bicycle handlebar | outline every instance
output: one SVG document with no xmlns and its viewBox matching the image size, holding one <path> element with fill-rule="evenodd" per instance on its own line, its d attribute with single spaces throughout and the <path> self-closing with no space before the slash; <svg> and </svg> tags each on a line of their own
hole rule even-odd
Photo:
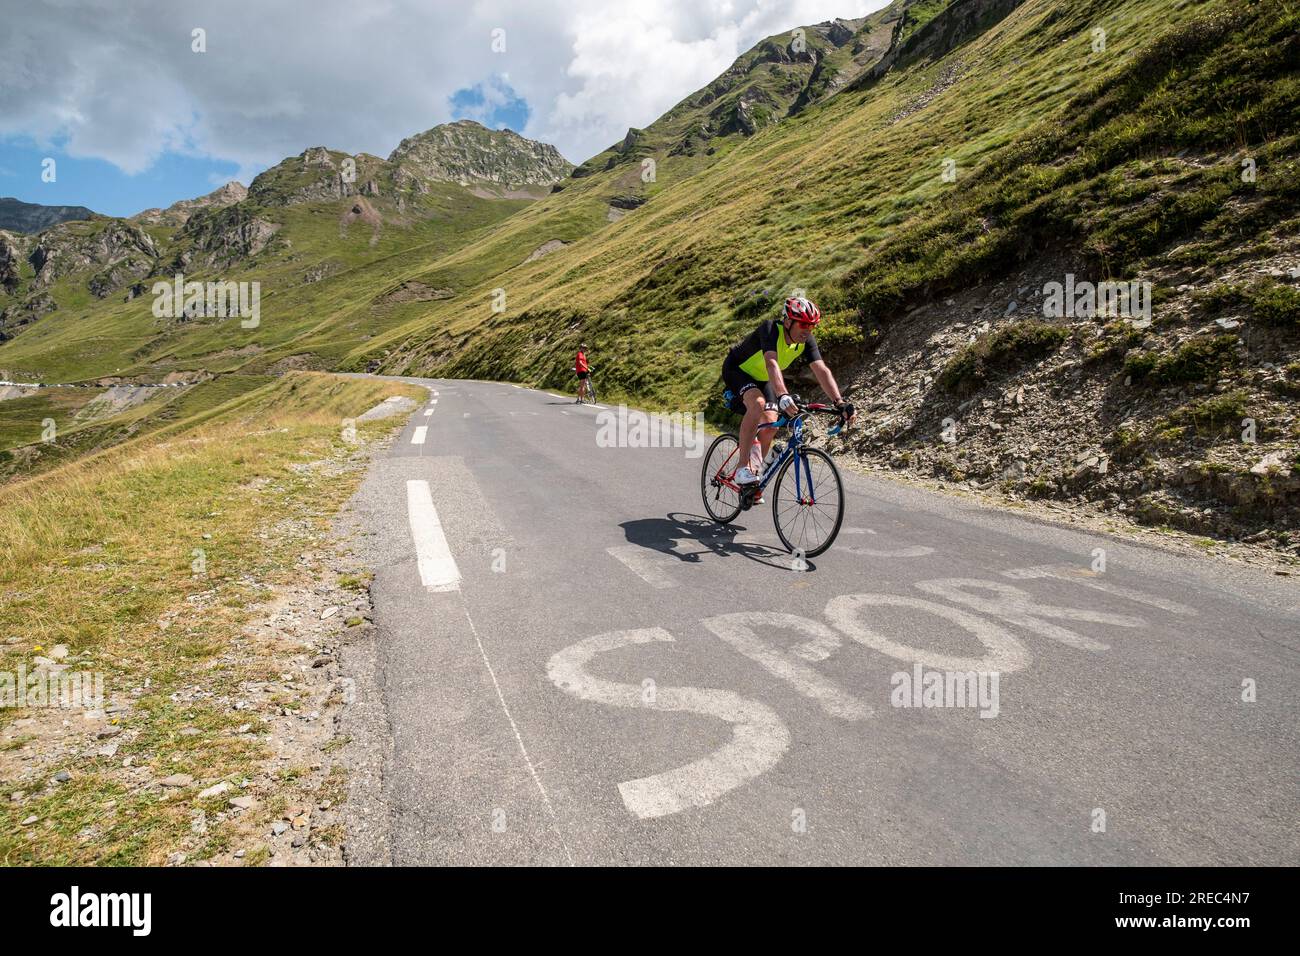
<svg viewBox="0 0 1300 956">
<path fill-rule="evenodd" d="M 766 427 L 779 428 L 792 424 L 795 419 L 811 412 L 835 415 L 840 418 L 840 422 L 827 431 L 828 436 L 838 435 L 847 425 L 840 410 L 834 406 L 823 403 L 803 403 L 798 396 L 790 396 L 794 399 L 796 406 L 796 415 L 788 419 L 783 412 L 776 422 L 760 424 L 760 428 Z"/>
</svg>

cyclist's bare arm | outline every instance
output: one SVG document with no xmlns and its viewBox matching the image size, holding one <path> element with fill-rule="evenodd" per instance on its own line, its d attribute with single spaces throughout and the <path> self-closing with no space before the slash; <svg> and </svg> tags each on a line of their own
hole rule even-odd
<svg viewBox="0 0 1300 956">
<path fill-rule="evenodd" d="M 838 403 L 843 400 L 833 374 L 825 361 L 820 359 L 809 364 L 823 391 L 833 402 Z"/>
<path fill-rule="evenodd" d="M 831 399 L 837 405 L 844 401 L 834 376 L 826 362 L 820 359 L 811 363 L 810 366 L 822 389 Z"/>
</svg>

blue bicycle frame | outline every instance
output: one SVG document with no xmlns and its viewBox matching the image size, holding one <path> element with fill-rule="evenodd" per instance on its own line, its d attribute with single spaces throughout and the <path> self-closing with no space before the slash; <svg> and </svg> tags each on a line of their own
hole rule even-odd
<svg viewBox="0 0 1300 956">
<path fill-rule="evenodd" d="M 810 501 L 816 503 L 811 497 L 813 490 L 810 466 L 806 455 L 801 455 L 797 452 L 803 442 L 804 415 L 802 413 L 789 420 L 783 413 L 775 422 L 763 423 L 758 426 L 759 431 L 765 428 L 777 429 L 792 425 L 791 437 L 782 453 L 763 474 L 758 486 L 759 490 L 763 489 L 781 469 L 787 459 L 794 455 L 799 455 L 795 467 L 796 497 L 798 501 L 803 501 L 802 484 L 806 483 L 809 488 Z M 827 431 L 830 436 L 838 434 L 842 426 L 836 425 Z"/>
</svg>

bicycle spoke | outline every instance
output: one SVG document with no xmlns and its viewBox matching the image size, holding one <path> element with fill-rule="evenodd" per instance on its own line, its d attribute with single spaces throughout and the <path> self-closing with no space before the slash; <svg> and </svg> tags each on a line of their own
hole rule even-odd
<svg viewBox="0 0 1300 956">
<path fill-rule="evenodd" d="M 800 507 L 799 503 L 796 501 L 789 505 L 783 510 L 779 511 L 778 516 L 778 520 L 783 520 L 787 514 L 788 514 L 793 510 L 796 515 Z"/>
<path fill-rule="evenodd" d="M 798 536 L 801 550 L 812 550 L 805 546 L 808 540 L 809 523 L 812 516 L 806 507 L 801 509 L 797 520 Z"/>
<path fill-rule="evenodd" d="M 807 539 L 807 533 L 808 516 L 806 511 L 801 510 L 796 521 L 798 530 L 796 534 L 791 536 L 798 542 L 795 547 L 799 550 L 803 551 L 812 550 L 806 547 Z"/>
<path fill-rule="evenodd" d="M 818 516 L 816 507 L 809 507 L 808 514 L 812 523 L 816 528 L 818 535 L 818 544 L 826 539 L 827 533 L 824 529 L 821 521 Z"/>
</svg>

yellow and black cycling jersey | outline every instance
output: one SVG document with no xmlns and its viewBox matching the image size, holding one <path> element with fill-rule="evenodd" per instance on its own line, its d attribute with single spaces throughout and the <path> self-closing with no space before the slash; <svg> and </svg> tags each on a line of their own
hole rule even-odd
<svg viewBox="0 0 1300 956">
<path fill-rule="evenodd" d="M 821 356 L 814 336 L 810 334 L 804 343 L 788 342 L 781 323 L 774 319 L 766 321 L 730 350 L 724 362 L 724 373 L 729 370 L 741 372 L 758 382 L 766 382 L 769 378 L 765 355 L 768 350 L 776 353 L 778 367 L 783 370 L 802 357 L 811 363 L 820 360 Z"/>
</svg>

